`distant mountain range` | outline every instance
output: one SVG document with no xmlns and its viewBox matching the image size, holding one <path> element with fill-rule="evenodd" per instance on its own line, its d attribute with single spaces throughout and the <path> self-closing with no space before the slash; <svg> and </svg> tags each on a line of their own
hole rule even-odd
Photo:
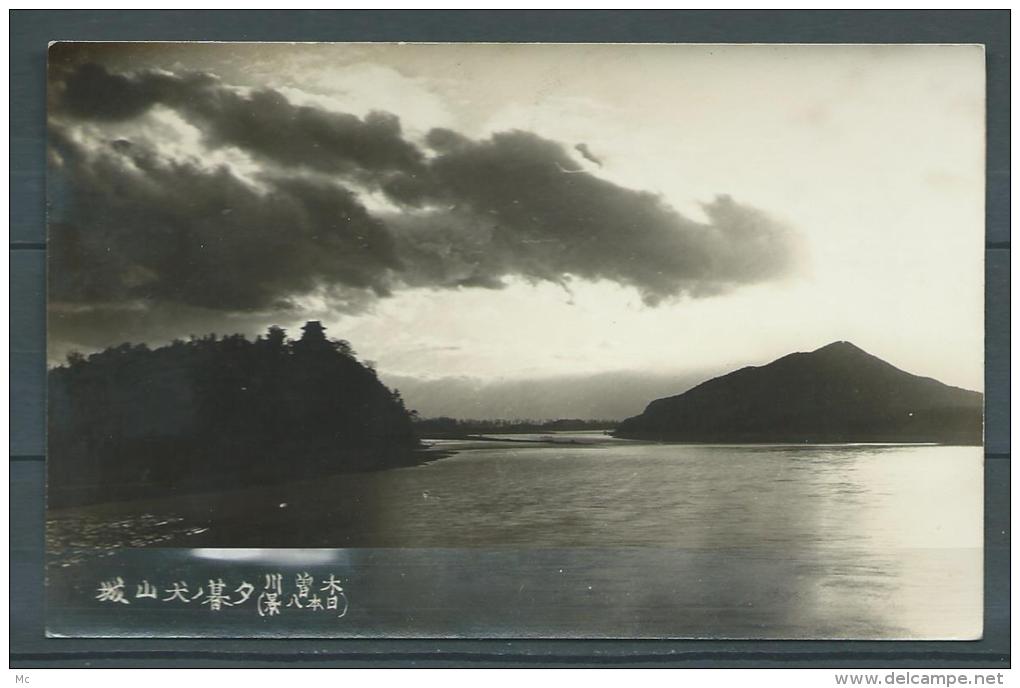
<svg viewBox="0 0 1020 688">
<path fill-rule="evenodd" d="M 681 394 L 655 400 L 641 414 L 624 420 L 614 433 L 619 437 L 668 441 L 711 442 L 925 442 L 976 445 L 983 443 L 983 398 L 980 393 L 950 386 L 933 379 L 907 373 L 843 340 L 808 353 L 793 353 L 761 367 L 747 367 L 702 383 Z"/>
<path fill-rule="evenodd" d="M 591 374 L 578 374 L 528 378 L 481 379 L 468 377 L 446 377 L 427 379 L 396 375 L 380 371 L 380 378 L 389 388 L 398 388 L 408 408 L 417 410 L 422 418 L 451 417 L 462 419 L 529 419 L 539 421 L 562 419 L 610 419 L 616 421 L 639 413 L 651 399 L 681 392 L 725 370 L 718 368 L 714 370 L 693 370 L 681 372 L 615 371 Z"/>
</svg>

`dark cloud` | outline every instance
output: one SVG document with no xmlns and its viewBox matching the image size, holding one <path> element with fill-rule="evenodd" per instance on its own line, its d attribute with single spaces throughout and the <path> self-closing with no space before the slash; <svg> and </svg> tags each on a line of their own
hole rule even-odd
<svg viewBox="0 0 1020 688">
<path fill-rule="evenodd" d="M 656 195 L 627 189 L 577 169 L 563 146 L 530 133 L 517 131 L 497 134 L 485 141 L 469 141 L 450 132 L 433 132 L 428 142 L 441 141 L 443 153 L 430 160 L 431 201 L 437 208 L 424 213 L 406 213 L 386 219 L 397 235 L 410 282 L 446 286 L 473 284 L 497 287 L 503 277 L 519 276 L 536 281 L 562 282 L 570 277 L 592 280 L 604 279 L 635 287 L 649 305 L 671 296 L 719 293 L 735 286 L 776 278 L 791 269 L 795 253 L 792 235 L 766 215 L 723 196 L 704 207 L 709 223 L 698 223 L 679 214 Z"/>
<path fill-rule="evenodd" d="M 160 74 L 153 74 L 141 81 L 124 75 L 110 73 L 100 65 L 87 62 L 62 83 L 60 103 L 67 113 L 80 118 L 104 121 L 120 121 L 139 116 L 164 99 L 166 93 L 173 90 L 173 85 L 184 80 Z"/>
<path fill-rule="evenodd" d="M 356 304 L 408 287 L 501 288 L 510 277 L 564 284 L 571 279 L 608 280 L 635 288 L 649 305 L 679 295 L 701 296 L 780 277 L 795 267 L 796 236 L 764 214 L 722 195 L 704 207 L 707 222 L 683 217 L 656 195 L 622 187 L 585 171 L 563 145 L 528 132 L 512 131 L 475 141 L 445 128 L 430 131 L 421 147 L 407 139 L 396 116 L 377 112 L 364 117 L 294 104 L 274 89 L 239 92 L 208 75 L 153 72 L 118 74 L 94 64 L 82 64 L 54 75 L 51 129 L 55 180 L 51 188 L 51 298 L 58 304 L 109 306 L 144 303 L 235 314 L 288 307 L 297 296 L 321 292 Z M 101 131 L 123 130 L 157 106 L 171 108 L 200 131 L 206 148 L 238 148 L 259 164 L 254 185 L 229 168 L 172 159 L 146 136 L 82 134 L 81 124 L 89 121 Z M 602 164 L 583 143 L 574 147 L 587 161 Z M 372 203 L 362 194 L 380 192 Z"/>
<path fill-rule="evenodd" d="M 128 76 L 109 72 L 99 64 L 87 63 L 78 67 L 55 85 L 60 95 L 56 105 L 61 111 L 76 118 L 103 121 L 122 121 L 138 117 L 159 104 L 176 110 L 202 131 L 206 144 L 212 147 L 232 146 L 281 165 L 309 168 L 325 172 L 360 176 L 390 173 L 416 174 L 422 170 L 424 156 L 418 148 L 404 139 L 398 118 L 388 113 L 372 112 L 362 119 L 353 115 L 293 104 L 281 93 L 272 89 L 260 89 L 245 93 L 226 87 L 211 75 L 191 73 L 181 76 L 160 72 L 147 71 Z"/>
<path fill-rule="evenodd" d="M 51 140 L 58 141 L 62 175 L 71 180 L 67 208 L 54 213 L 50 226 L 51 260 L 51 298 L 57 301 L 110 303 L 139 301 L 168 302 L 236 312 L 285 305 L 289 297 L 339 285 L 388 295 L 391 272 L 400 266 L 390 232 L 379 220 L 371 216 L 350 191 L 335 185 L 299 177 L 268 177 L 262 180 L 265 188 L 258 191 L 223 167 L 211 170 L 164 160 L 147 149 L 119 140 L 89 155 L 54 131 Z"/>
</svg>

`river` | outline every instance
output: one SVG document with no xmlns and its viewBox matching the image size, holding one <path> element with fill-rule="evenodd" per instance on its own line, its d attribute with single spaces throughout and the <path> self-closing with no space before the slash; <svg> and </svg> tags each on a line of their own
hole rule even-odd
<svg viewBox="0 0 1020 688">
<path fill-rule="evenodd" d="M 50 519 L 51 568 L 66 577 L 83 568 L 92 576 L 113 574 L 112 561 L 130 569 L 142 557 L 181 557 L 207 565 L 300 567 L 302 561 L 337 566 L 349 577 L 354 605 L 341 635 L 809 638 L 974 638 L 980 636 L 982 615 L 982 448 L 921 445 L 679 445 L 621 441 L 598 434 L 559 433 L 554 436 L 511 436 L 435 442 L 452 455 L 425 465 L 374 473 L 336 476 L 226 493 L 58 511 Z M 418 609 L 410 626 L 405 617 L 410 609 Z M 304 548 L 284 554 L 277 547 Z"/>
</svg>

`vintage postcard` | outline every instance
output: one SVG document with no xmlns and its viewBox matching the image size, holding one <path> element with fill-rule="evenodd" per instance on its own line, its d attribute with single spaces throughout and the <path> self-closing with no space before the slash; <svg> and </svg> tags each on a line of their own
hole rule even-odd
<svg viewBox="0 0 1020 688">
<path fill-rule="evenodd" d="M 53 636 L 863 639 L 974 639 L 982 636 L 984 52 L 975 45 L 782 45 L 54 43 L 49 50 L 47 631 Z"/>
</svg>

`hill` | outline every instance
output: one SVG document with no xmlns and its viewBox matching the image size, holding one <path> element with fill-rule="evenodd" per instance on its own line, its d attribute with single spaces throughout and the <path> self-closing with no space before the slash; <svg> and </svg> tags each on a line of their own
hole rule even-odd
<svg viewBox="0 0 1020 688">
<path fill-rule="evenodd" d="M 49 373 L 50 408 L 48 441 L 49 503 L 58 506 L 205 490 L 230 486 L 288 481 L 357 470 L 370 470 L 415 462 L 418 445 L 410 414 L 399 394 L 380 383 L 374 370 L 360 363 L 346 341 L 327 339 L 323 326 L 314 321 L 304 325 L 301 339 L 289 340 L 282 329 L 272 328 L 253 342 L 240 335 L 200 337 L 154 349 L 126 344 L 88 356 L 75 355 Z"/>
<path fill-rule="evenodd" d="M 811 352 L 790 354 L 761 367 L 746 367 L 707 381 L 679 395 L 655 400 L 639 415 L 626 419 L 615 431 L 617 437 L 671 441 L 702 442 L 931 442 L 974 445 L 982 443 L 982 394 L 949 386 L 936 380 L 907 373 L 847 342 L 836 342 Z"/>
</svg>

